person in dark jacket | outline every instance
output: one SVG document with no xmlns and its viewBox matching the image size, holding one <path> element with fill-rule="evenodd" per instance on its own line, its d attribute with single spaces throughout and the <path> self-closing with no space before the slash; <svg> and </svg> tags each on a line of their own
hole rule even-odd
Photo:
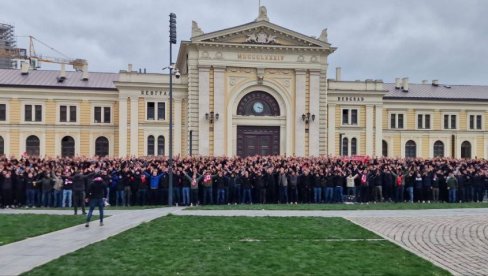
<svg viewBox="0 0 488 276">
<path fill-rule="evenodd" d="M 85 227 L 89 227 L 89 225 L 92 215 L 94 208 L 98 207 L 99 211 L 100 221 L 100 226 L 103 226 L 103 219 L 104 215 L 103 211 L 105 202 L 104 199 L 106 195 L 106 190 L 107 186 L 105 182 L 103 181 L 102 177 L 95 177 L 89 187 L 87 195 L 87 199 L 89 203 L 90 208 L 87 217 Z"/>
</svg>

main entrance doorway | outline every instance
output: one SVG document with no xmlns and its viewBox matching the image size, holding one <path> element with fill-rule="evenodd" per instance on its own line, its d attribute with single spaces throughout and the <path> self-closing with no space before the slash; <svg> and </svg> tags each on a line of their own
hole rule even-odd
<svg viewBox="0 0 488 276">
<path fill-rule="evenodd" d="M 257 155 L 280 155 L 280 126 L 237 126 L 237 155 L 243 157 Z"/>
</svg>

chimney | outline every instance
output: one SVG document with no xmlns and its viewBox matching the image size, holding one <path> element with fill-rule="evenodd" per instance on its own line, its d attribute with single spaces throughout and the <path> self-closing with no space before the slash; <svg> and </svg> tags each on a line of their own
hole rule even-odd
<svg viewBox="0 0 488 276">
<path fill-rule="evenodd" d="M 83 67 L 82 74 L 82 80 L 84 81 L 88 81 L 89 77 L 88 70 L 88 66 L 86 63 Z"/>
<path fill-rule="evenodd" d="M 128 72 L 131 73 L 132 71 L 132 66 L 133 68 L 132 64 L 128 64 Z"/>
<path fill-rule="evenodd" d="M 402 91 L 404 92 L 408 92 L 409 90 L 408 78 L 406 77 L 402 79 Z"/>
<path fill-rule="evenodd" d="M 438 86 L 439 85 L 438 80 L 432 80 L 432 86 Z"/>
<path fill-rule="evenodd" d="M 400 89 L 401 87 L 401 79 L 399 78 L 395 78 L 395 89 Z"/>
<path fill-rule="evenodd" d="M 341 67 L 336 67 L 336 81 L 341 81 Z"/>
<path fill-rule="evenodd" d="M 58 78 L 58 82 L 62 82 L 66 79 L 66 75 L 65 64 L 61 64 L 61 68 L 60 73 Z"/>
<path fill-rule="evenodd" d="M 29 63 L 27 62 L 22 62 L 21 65 L 21 75 L 28 75 L 30 67 Z"/>
<path fill-rule="evenodd" d="M 422 80 L 422 84 L 428 84 L 428 80 Z"/>
</svg>

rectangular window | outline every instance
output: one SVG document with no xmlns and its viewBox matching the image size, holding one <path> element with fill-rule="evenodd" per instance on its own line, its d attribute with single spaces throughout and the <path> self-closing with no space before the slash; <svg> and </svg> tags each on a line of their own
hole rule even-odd
<svg viewBox="0 0 488 276">
<path fill-rule="evenodd" d="M 159 102 L 157 103 L 158 109 L 158 120 L 165 120 L 165 103 L 163 102 Z"/>
<path fill-rule="evenodd" d="M 25 105 L 25 112 L 24 117 L 25 121 L 32 121 L 32 105 Z"/>
<path fill-rule="evenodd" d="M 148 102 L 147 105 L 147 120 L 154 120 L 155 118 L 155 103 L 153 102 Z"/>
<path fill-rule="evenodd" d="M 42 105 L 36 105 L 36 122 L 41 122 L 42 120 Z"/>
<path fill-rule="evenodd" d="M 111 108 L 109 107 L 104 107 L 104 117 L 103 122 L 106 123 L 110 123 L 111 121 Z"/>
<path fill-rule="evenodd" d="M 76 106 L 70 106 L 69 108 L 70 112 L 70 116 L 69 121 L 72 122 L 76 122 L 77 113 Z"/>
<path fill-rule="evenodd" d="M 457 115 L 451 114 L 445 114 L 444 117 L 444 129 L 456 129 L 457 127 Z"/>
<path fill-rule="evenodd" d="M 431 122 L 430 121 L 430 114 L 418 114 L 417 117 L 417 128 L 420 129 L 430 129 Z"/>
<path fill-rule="evenodd" d="M 0 104 L 0 121 L 6 121 L 6 104 Z"/>
<path fill-rule="evenodd" d="M 395 129 L 403 129 L 404 125 L 404 114 L 398 113 L 394 113 L 390 114 L 390 128 Z"/>
<path fill-rule="evenodd" d="M 24 108 L 24 120 L 27 122 L 33 122 L 33 121 L 37 122 L 41 122 L 42 120 L 42 105 L 25 105 Z"/>
<path fill-rule="evenodd" d="M 102 108 L 100 107 L 95 107 L 94 110 L 94 122 L 97 123 L 101 123 L 102 121 L 101 116 L 102 118 L 102 110 L 101 112 Z"/>
<path fill-rule="evenodd" d="M 40 105 L 35 105 L 35 121 L 37 122 L 41 122 L 42 120 L 42 106 Z"/>
<path fill-rule="evenodd" d="M 357 125 L 358 123 L 358 113 L 357 109 L 352 109 L 351 112 L 351 125 Z"/>
<path fill-rule="evenodd" d="M 482 115 L 469 115 L 469 129 L 474 130 L 481 130 L 482 128 Z"/>
<path fill-rule="evenodd" d="M 349 123 L 349 110 L 347 109 L 343 109 L 342 112 L 342 124 L 344 125 L 348 125 Z"/>
<path fill-rule="evenodd" d="M 60 122 L 67 122 L 67 106 L 62 105 L 61 107 L 60 105 Z"/>
<path fill-rule="evenodd" d="M 343 109 L 342 112 L 342 124 L 345 125 L 358 125 L 358 110 L 356 109 Z"/>
<path fill-rule="evenodd" d="M 77 107 L 75 106 L 61 105 L 60 108 L 60 112 L 59 121 L 62 122 L 72 122 L 70 123 L 76 122 L 77 118 L 76 119 L 77 113 Z"/>
<path fill-rule="evenodd" d="M 98 106 L 94 107 L 94 123 L 111 123 L 111 107 L 103 107 Z"/>
</svg>

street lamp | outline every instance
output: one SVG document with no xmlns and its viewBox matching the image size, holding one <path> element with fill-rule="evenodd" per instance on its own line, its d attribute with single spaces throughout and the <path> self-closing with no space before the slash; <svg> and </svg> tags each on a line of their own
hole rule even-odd
<svg viewBox="0 0 488 276">
<path fill-rule="evenodd" d="M 169 92 L 170 102 L 169 104 L 170 108 L 169 137 L 169 168 L 168 172 L 169 176 L 168 205 L 171 207 L 173 204 L 173 93 L 172 89 L 173 83 L 172 84 L 173 74 L 172 51 L 172 45 L 177 43 L 176 34 L 176 13 L 170 13 L 169 17 L 170 17 L 169 21 L 170 25 L 169 34 L 169 62 L 170 66 L 169 67 Z"/>
</svg>

